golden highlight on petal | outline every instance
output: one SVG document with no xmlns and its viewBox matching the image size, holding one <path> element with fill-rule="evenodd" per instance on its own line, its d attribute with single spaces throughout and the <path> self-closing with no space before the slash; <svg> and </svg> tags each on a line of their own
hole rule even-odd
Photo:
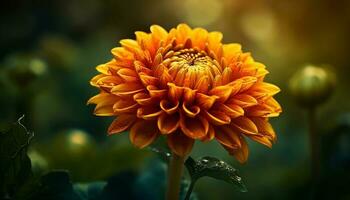
<svg viewBox="0 0 350 200">
<path fill-rule="evenodd" d="M 121 46 L 111 49 L 113 59 L 96 67 L 98 74 L 91 79 L 90 84 L 99 89 L 99 93 L 88 100 L 88 104 L 96 104 L 94 114 L 100 116 L 112 116 L 116 117 L 108 129 L 108 134 L 114 134 L 129 130 L 130 141 L 136 146 L 142 148 L 152 143 L 158 135 L 166 135 L 168 145 L 174 153 L 184 156 L 189 154 L 193 146 L 195 140 L 208 141 L 215 139 L 232 155 L 241 163 L 247 160 L 249 151 L 245 138 L 249 138 L 268 147 L 276 140 L 276 135 L 270 123 L 268 118 L 278 116 L 282 111 L 281 107 L 274 97 L 280 90 L 277 86 L 263 81 L 268 72 L 266 66 L 254 60 L 250 53 L 243 52 L 240 44 L 234 43 L 222 44 L 223 35 L 219 32 L 209 32 L 202 28 L 192 28 L 185 24 L 180 24 L 176 27 L 168 31 L 157 25 L 152 25 L 149 32 L 135 31 L 136 39 L 125 39 L 120 41 Z"/>
</svg>

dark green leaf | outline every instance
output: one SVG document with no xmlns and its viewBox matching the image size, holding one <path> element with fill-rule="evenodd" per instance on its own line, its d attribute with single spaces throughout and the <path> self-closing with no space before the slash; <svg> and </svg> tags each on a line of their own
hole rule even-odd
<svg viewBox="0 0 350 200">
<path fill-rule="evenodd" d="M 64 170 L 54 170 L 45 175 L 41 177 L 40 183 L 40 187 L 36 192 L 36 194 L 29 200 L 48 200 L 46 199 L 55 200 L 84 200 L 74 191 L 73 186 L 70 180 L 70 177 L 68 172 Z"/>
<path fill-rule="evenodd" d="M 197 160 L 194 160 L 194 159 L 190 157 L 186 160 L 185 165 L 187 168 L 191 177 L 191 181 L 195 182 L 199 179 L 206 176 L 225 181 L 225 182 L 238 186 L 241 192 L 246 192 L 247 190 L 241 179 L 242 178 L 238 175 L 237 170 L 230 165 L 223 161 L 216 158 L 207 156 L 208 157 L 203 157 Z"/>
<path fill-rule="evenodd" d="M 26 128 L 21 124 L 22 116 L 16 123 L 12 124 L 9 128 L 5 130 L 0 132 L 0 190 L 0 197 L 13 197 L 16 192 L 25 184 L 32 175 L 31 168 L 31 163 L 29 158 L 27 155 L 27 149 L 30 142 L 33 136 L 33 133 L 28 132 Z"/>
</svg>

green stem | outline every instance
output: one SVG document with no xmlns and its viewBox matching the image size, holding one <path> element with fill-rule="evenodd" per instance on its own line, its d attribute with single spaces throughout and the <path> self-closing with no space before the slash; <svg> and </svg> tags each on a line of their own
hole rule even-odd
<svg viewBox="0 0 350 200">
<path fill-rule="evenodd" d="M 316 123 L 316 109 L 311 107 L 308 111 L 309 134 L 309 138 L 311 157 L 311 164 L 312 182 L 313 186 L 315 190 L 315 188 L 319 178 L 320 168 L 320 145 L 319 136 L 316 129 L 317 124 Z"/>
<path fill-rule="evenodd" d="M 195 182 L 197 181 L 192 181 L 191 179 L 191 182 L 186 194 L 185 200 L 189 200 L 192 192 L 194 188 Z"/>
<path fill-rule="evenodd" d="M 184 157 L 181 157 L 173 153 L 169 166 L 168 171 L 168 182 L 166 195 L 166 199 L 169 200 L 179 200 L 180 191 L 181 179 L 184 167 Z"/>
</svg>

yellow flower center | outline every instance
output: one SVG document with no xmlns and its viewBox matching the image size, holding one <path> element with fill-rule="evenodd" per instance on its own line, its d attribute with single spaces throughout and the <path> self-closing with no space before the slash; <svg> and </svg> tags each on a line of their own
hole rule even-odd
<svg viewBox="0 0 350 200">
<path fill-rule="evenodd" d="M 178 86 L 185 86 L 193 89 L 200 84 L 205 84 L 205 87 L 211 88 L 213 82 L 215 78 L 215 76 L 221 74 L 221 69 L 219 63 L 215 60 L 208 56 L 206 52 L 202 51 L 200 52 L 196 50 L 191 48 L 192 49 L 183 49 L 174 53 L 170 59 L 169 66 L 168 64 L 169 74 L 173 77 L 174 83 Z"/>
</svg>

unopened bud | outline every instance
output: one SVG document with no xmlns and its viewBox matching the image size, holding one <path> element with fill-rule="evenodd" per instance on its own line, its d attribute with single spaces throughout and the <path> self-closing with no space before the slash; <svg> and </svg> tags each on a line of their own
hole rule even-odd
<svg viewBox="0 0 350 200">
<path fill-rule="evenodd" d="M 295 73 L 291 78 L 289 84 L 290 91 L 300 105 L 306 107 L 310 107 L 315 106 L 324 102 L 329 98 L 335 86 L 335 75 L 331 72 L 321 67 L 311 65 L 307 65 L 300 70 Z"/>
</svg>

